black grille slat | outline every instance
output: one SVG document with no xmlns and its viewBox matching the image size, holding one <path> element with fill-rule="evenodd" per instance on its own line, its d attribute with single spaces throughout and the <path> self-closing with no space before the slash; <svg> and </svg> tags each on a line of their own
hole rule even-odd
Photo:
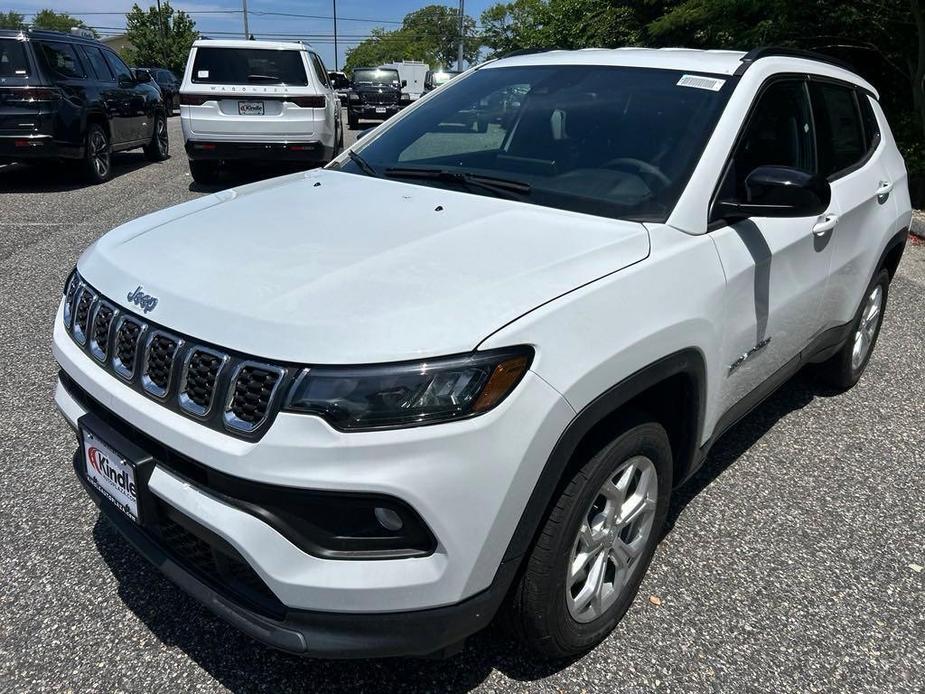
<svg viewBox="0 0 925 694">
<path fill-rule="evenodd" d="M 267 415 L 274 390 L 280 378 L 280 373 L 254 366 L 244 366 L 240 371 L 233 385 L 233 392 L 229 408 L 236 418 L 252 426 L 260 423 Z"/>
<path fill-rule="evenodd" d="M 135 321 L 130 319 L 125 319 L 121 324 L 115 338 L 114 351 L 116 356 L 123 366 L 130 371 L 132 370 L 137 352 L 138 341 L 141 333 L 141 325 Z"/>
<path fill-rule="evenodd" d="M 90 311 L 94 297 L 92 293 L 85 288 L 80 294 L 77 301 L 75 309 L 74 323 L 79 332 L 82 337 L 82 342 L 86 340 Z"/>
<path fill-rule="evenodd" d="M 205 415 L 211 408 L 214 398 L 216 386 L 219 374 L 227 358 L 224 354 L 201 348 L 196 348 L 189 353 L 185 369 L 184 380 L 180 400 L 181 407 L 201 416 Z"/>
<path fill-rule="evenodd" d="M 108 305 L 102 304 L 97 311 L 94 320 L 91 342 L 95 355 L 103 361 L 107 356 L 109 348 L 109 335 L 113 318 L 115 313 L 112 307 Z"/>
<path fill-rule="evenodd" d="M 161 391 L 166 391 L 170 383 L 174 359 L 179 344 L 177 340 L 163 334 L 155 334 L 148 347 L 145 376 Z"/>
</svg>

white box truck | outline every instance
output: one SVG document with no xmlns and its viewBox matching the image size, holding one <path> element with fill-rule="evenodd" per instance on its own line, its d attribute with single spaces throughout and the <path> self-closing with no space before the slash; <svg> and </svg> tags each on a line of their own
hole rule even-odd
<svg viewBox="0 0 925 694">
<path fill-rule="evenodd" d="M 425 78 L 427 73 L 430 69 L 429 65 L 421 61 L 405 60 L 406 61 L 395 62 L 384 64 L 379 67 L 384 68 L 397 69 L 403 83 L 402 92 L 409 94 L 411 102 L 416 100 L 422 96 L 424 92 Z"/>
</svg>

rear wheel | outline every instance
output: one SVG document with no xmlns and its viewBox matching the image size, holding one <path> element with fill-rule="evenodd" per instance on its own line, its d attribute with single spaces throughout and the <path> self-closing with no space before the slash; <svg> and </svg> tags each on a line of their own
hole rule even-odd
<svg viewBox="0 0 925 694">
<path fill-rule="evenodd" d="M 507 624 L 533 650 L 548 657 L 561 658 L 578 654 L 596 646 L 613 630 L 631 604 L 654 553 L 668 509 L 672 479 L 672 455 L 666 430 L 656 422 L 644 422 L 624 428 L 624 432 L 592 457 L 574 475 L 560 495 L 527 558 L 525 570 L 513 590 L 506 609 Z"/>
<path fill-rule="evenodd" d="M 217 182 L 219 174 L 219 164 L 217 161 L 195 160 L 190 160 L 189 164 L 191 176 L 195 182 L 205 185 L 211 185 Z"/>
<path fill-rule="evenodd" d="M 888 295 L 891 274 L 885 269 L 881 269 L 870 283 L 853 322 L 851 334 L 843 347 L 832 357 L 820 366 L 820 375 L 827 384 L 839 390 L 848 390 L 856 384 L 866 368 L 878 339 Z"/>
<path fill-rule="evenodd" d="M 146 158 L 150 161 L 156 162 L 166 160 L 169 155 L 169 141 L 166 117 L 162 114 L 156 114 L 154 128 L 151 140 L 143 149 Z"/>
<path fill-rule="evenodd" d="M 83 176 L 91 183 L 103 183 L 111 178 L 111 146 L 108 135 L 102 126 L 96 123 L 91 123 L 88 127 L 86 138 L 84 156 L 82 163 Z"/>
</svg>

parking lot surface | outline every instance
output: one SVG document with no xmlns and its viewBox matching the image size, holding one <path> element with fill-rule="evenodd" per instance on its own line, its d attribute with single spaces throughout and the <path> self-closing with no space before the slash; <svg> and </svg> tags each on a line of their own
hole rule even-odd
<svg viewBox="0 0 925 694">
<path fill-rule="evenodd" d="M 878 348 L 861 383 L 847 394 L 835 395 L 801 374 L 734 429 L 714 449 L 704 469 L 675 497 L 670 524 L 636 601 L 615 633 L 593 652 L 571 663 L 534 663 L 494 629 L 476 636 L 461 655 L 447 661 L 406 660 L 343 662 L 300 660 L 265 649 L 214 617 L 147 565 L 101 518 L 71 472 L 74 435 L 54 410 L 52 398 L 56 369 L 51 353 L 52 322 L 65 278 L 82 250 L 110 228 L 144 214 L 212 191 L 191 183 L 177 119 L 170 119 L 172 158 L 152 166 L 139 151 L 114 156 L 114 180 L 98 187 L 83 187 L 59 168 L 0 167 L 0 423 L 5 454 L 0 461 L 0 691 L 208 692 L 219 691 L 484 691 L 498 692 L 783 691 L 910 692 L 925 688 L 925 312 L 925 245 L 909 246 L 894 283 Z"/>
</svg>

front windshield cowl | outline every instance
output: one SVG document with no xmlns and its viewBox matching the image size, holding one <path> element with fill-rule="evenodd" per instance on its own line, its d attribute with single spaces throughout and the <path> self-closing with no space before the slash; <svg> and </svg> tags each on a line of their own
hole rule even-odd
<svg viewBox="0 0 925 694">
<path fill-rule="evenodd" d="M 620 219 L 661 222 L 667 219 L 699 159 L 734 86 L 729 76 L 709 75 L 718 89 L 708 90 L 686 86 L 682 72 L 649 68 L 576 65 L 499 66 L 491 65 L 444 84 L 442 88 L 360 147 L 364 161 L 379 172 L 400 171 L 403 183 L 455 189 L 465 193 L 517 199 L 525 203 Z M 355 162 L 346 160 L 339 169 L 365 175 Z M 512 195 L 513 188 L 529 191 L 529 195 Z"/>
</svg>

